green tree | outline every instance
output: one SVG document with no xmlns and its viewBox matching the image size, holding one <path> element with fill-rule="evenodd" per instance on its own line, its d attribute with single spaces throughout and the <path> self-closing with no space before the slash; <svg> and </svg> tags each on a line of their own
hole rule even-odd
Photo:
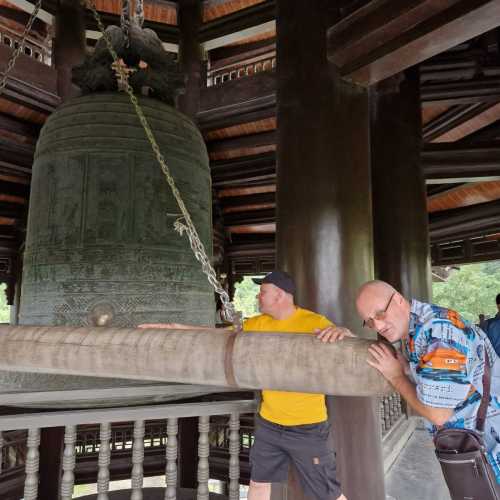
<svg viewBox="0 0 500 500">
<path fill-rule="evenodd" d="M 0 284 L 0 323 L 9 323 L 10 321 L 10 306 L 7 305 L 6 297 L 5 293 L 6 285 L 4 284 Z"/>
<path fill-rule="evenodd" d="M 234 302 L 237 310 L 242 311 L 243 317 L 247 318 L 259 314 L 258 306 L 256 296 L 259 290 L 259 286 L 252 281 L 252 277 L 245 276 L 243 280 L 236 284 Z"/>
<path fill-rule="evenodd" d="M 500 291 L 500 261 L 465 265 L 452 272 L 446 283 L 433 283 L 433 297 L 432 301 L 436 304 L 456 310 L 471 322 L 477 323 L 479 314 L 484 314 L 488 317 L 493 316 L 497 311 L 495 303 L 495 297 Z"/>
</svg>

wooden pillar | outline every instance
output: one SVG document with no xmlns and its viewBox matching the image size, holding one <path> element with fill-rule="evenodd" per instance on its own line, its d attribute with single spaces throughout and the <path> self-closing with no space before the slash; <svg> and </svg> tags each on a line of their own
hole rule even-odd
<svg viewBox="0 0 500 500">
<path fill-rule="evenodd" d="M 186 86 L 185 93 L 179 97 L 178 104 L 179 110 L 186 114 L 194 120 L 199 109 L 200 95 L 200 89 L 203 84 L 203 65 L 202 48 L 198 40 L 198 35 L 199 29 L 202 23 L 202 0 L 179 0 L 178 17 L 179 28 L 180 32 L 179 59 L 181 70 L 186 76 Z"/>
<path fill-rule="evenodd" d="M 22 277 L 22 265 L 23 261 L 21 257 L 17 257 L 13 260 L 15 268 L 13 272 L 14 279 L 14 293 L 13 302 L 10 308 L 10 325 L 18 325 L 19 321 L 19 314 L 21 297 Z"/>
<path fill-rule="evenodd" d="M 178 109 L 195 121 L 199 107 L 200 95 L 202 60 L 202 50 L 198 40 L 198 34 L 202 21 L 202 0 L 178 0 L 178 22 L 180 34 L 179 47 L 179 58 L 180 68 L 186 79 L 185 93 L 178 97 Z M 198 485 L 197 478 L 198 450 L 198 418 L 184 418 L 179 420 L 179 464 L 178 479 L 179 487 L 196 489 Z"/>
<path fill-rule="evenodd" d="M 54 63 L 57 70 L 57 87 L 58 93 L 63 102 L 79 94 L 79 90 L 71 81 L 73 66 L 81 63 L 85 55 L 86 40 L 83 8 L 78 0 L 59 0 L 58 8 L 55 21 L 54 59 Z"/>
<path fill-rule="evenodd" d="M 57 92 L 63 102 L 79 94 L 79 89 L 71 82 L 73 66 L 81 63 L 85 55 L 85 45 L 86 47 L 84 16 L 83 9 L 77 0 L 59 0 L 57 13 L 55 18 L 54 63 L 57 70 Z M 62 454 L 64 438 L 64 428 L 50 428 L 41 430 L 39 500 L 53 500 L 59 498 L 62 467 Z"/>
<path fill-rule="evenodd" d="M 64 427 L 59 427 L 55 428 L 47 428 L 41 430 L 39 477 L 38 500 L 57 500 L 60 496 L 60 490 L 62 475 L 62 458 L 64 438 Z"/>
<path fill-rule="evenodd" d="M 430 262 L 430 250 L 425 182 L 420 162 L 422 136 L 421 131 L 421 113 L 418 69 L 414 68 L 401 74 L 381 82 L 371 89 L 372 153 L 372 171 L 373 193 L 375 266 L 376 277 L 390 283 L 408 297 L 426 300 L 430 298 L 431 283 Z"/>
<path fill-rule="evenodd" d="M 299 0 L 277 0 L 277 117 L 278 121 L 277 168 L 277 264 L 295 277 L 298 288 L 298 304 L 328 316 L 336 322 L 364 335 L 354 304 L 357 288 L 365 281 L 373 278 L 373 258 L 369 123 L 369 104 L 367 90 L 341 80 L 335 68 L 327 66 L 326 47 L 326 29 L 332 22 L 341 1 L 314 0 L 306 4 Z M 329 414 L 334 431 L 338 467 L 343 490 L 349 500 L 385 500 L 378 404 L 374 398 L 328 398 Z M 301 497 L 289 486 L 288 500 Z"/>
</svg>

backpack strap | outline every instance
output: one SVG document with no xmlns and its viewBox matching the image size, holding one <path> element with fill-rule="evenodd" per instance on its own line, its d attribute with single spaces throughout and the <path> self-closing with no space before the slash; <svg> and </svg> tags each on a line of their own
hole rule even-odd
<svg viewBox="0 0 500 500">
<path fill-rule="evenodd" d="M 477 431 L 482 432 L 484 431 L 486 417 L 487 415 L 487 411 L 490 399 L 491 370 L 489 359 L 487 351 L 485 346 L 485 366 L 483 376 L 483 393 L 480 405 L 477 414 L 476 423 L 476 427 Z"/>
</svg>

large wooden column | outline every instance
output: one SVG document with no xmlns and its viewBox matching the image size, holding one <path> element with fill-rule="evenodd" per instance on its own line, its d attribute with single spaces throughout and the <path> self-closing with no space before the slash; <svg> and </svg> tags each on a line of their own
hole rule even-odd
<svg viewBox="0 0 500 500">
<path fill-rule="evenodd" d="M 298 283 L 298 304 L 328 316 L 338 324 L 347 326 L 362 335 L 354 303 L 357 288 L 365 281 L 373 278 L 373 261 L 369 121 L 369 104 L 366 90 L 341 80 L 334 68 L 326 65 L 326 30 L 340 2 L 320 0 L 305 3 L 299 0 L 277 0 L 277 114 L 278 118 L 277 183 L 277 265 L 292 273 Z M 373 398 L 329 398 L 329 412 L 334 431 L 337 460 L 344 492 L 349 500 L 385 500 L 378 406 Z M 300 498 L 294 491 L 293 498 Z"/>
<path fill-rule="evenodd" d="M 55 21 L 56 27 L 54 45 L 54 63 L 57 70 L 57 85 L 58 93 L 63 102 L 66 100 L 79 94 L 79 90 L 71 81 L 72 74 L 71 71 L 74 66 L 81 63 L 85 55 L 86 40 L 83 8 L 78 1 L 72 0 L 59 0 L 58 8 Z"/>
<path fill-rule="evenodd" d="M 202 0 L 178 0 L 178 22 L 180 34 L 179 47 L 179 60 L 180 68 L 185 76 L 185 93 L 179 96 L 177 104 L 178 109 L 195 121 L 199 109 L 202 66 L 202 49 L 198 39 L 198 34 L 202 21 Z M 199 434 L 198 429 L 198 418 L 184 418 L 179 420 L 179 470 L 178 479 L 179 487 L 197 489 L 198 438 Z"/>
<path fill-rule="evenodd" d="M 54 64 L 57 70 L 57 91 L 62 102 L 78 95 L 80 91 L 72 82 L 72 68 L 83 61 L 86 46 L 84 16 L 83 9 L 78 1 L 70 0 L 59 0 L 55 21 L 55 34 L 53 55 L 54 59 Z M 53 500 L 59 497 L 60 485 L 62 470 L 62 455 L 64 435 L 64 428 L 41 429 L 40 457 L 40 473 L 39 500 Z"/>
<path fill-rule="evenodd" d="M 381 82 L 371 89 L 372 151 L 372 165 L 375 261 L 376 277 L 389 282 L 405 295 L 423 300 L 430 299 L 430 251 L 425 183 L 420 163 L 421 143 L 421 114 L 418 71 L 414 68 L 394 77 Z"/>
<path fill-rule="evenodd" d="M 198 35 L 199 29 L 202 23 L 202 0 L 179 0 L 179 7 L 178 9 L 180 37 L 179 52 L 179 59 L 181 70 L 186 76 L 186 86 L 185 93 L 179 97 L 178 106 L 179 110 L 186 114 L 195 120 L 199 108 L 200 96 L 203 74 L 203 59 L 202 55 L 203 51 L 198 39 Z"/>
</svg>

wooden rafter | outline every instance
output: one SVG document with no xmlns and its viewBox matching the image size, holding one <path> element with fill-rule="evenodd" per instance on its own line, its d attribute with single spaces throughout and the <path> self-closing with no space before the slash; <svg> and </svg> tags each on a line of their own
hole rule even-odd
<svg viewBox="0 0 500 500">
<path fill-rule="evenodd" d="M 330 61 L 340 67 L 342 74 L 359 84 L 370 85 L 396 74 L 429 58 L 496 27 L 500 24 L 500 3 L 496 0 L 465 0 L 436 2 L 432 0 L 392 0 L 388 1 L 369 2 L 349 16 L 333 26 L 328 33 L 329 50 L 328 55 Z"/>
</svg>

